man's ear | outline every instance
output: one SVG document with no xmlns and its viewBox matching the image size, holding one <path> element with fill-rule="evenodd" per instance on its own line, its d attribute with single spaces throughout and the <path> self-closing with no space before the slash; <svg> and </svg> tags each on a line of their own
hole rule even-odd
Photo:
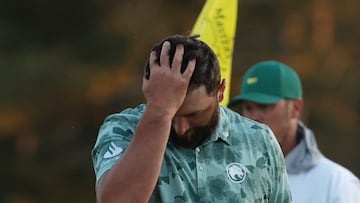
<svg viewBox="0 0 360 203">
<path fill-rule="evenodd" d="M 303 104 L 303 99 L 299 98 L 301 99 L 297 99 L 293 101 L 293 107 L 292 116 L 296 118 L 299 118 L 302 112 L 304 103 Z"/>
<path fill-rule="evenodd" d="M 217 93 L 217 98 L 218 102 L 222 102 L 224 98 L 224 93 L 226 85 L 226 81 L 224 78 L 221 82 L 220 87 Z"/>
</svg>

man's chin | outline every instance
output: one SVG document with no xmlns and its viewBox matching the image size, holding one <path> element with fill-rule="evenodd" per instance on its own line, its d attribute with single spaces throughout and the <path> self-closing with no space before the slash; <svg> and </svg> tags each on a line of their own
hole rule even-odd
<svg viewBox="0 0 360 203">
<path fill-rule="evenodd" d="M 173 134 L 172 138 L 176 144 L 185 148 L 194 148 L 198 146 L 204 142 L 207 138 L 211 136 L 211 133 L 187 133 L 183 135 Z"/>
<path fill-rule="evenodd" d="M 182 135 L 178 135 L 174 129 L 172 127 L 170 134 L 170 136 L 176 144 L 186 148 L 194 148 L 200 145 L 207 139 L 211 136 L 214 131 L 215 130 L 218 123 L 219 113 L 219 109 L 217 108 L 213 114 L 211 118 L 209 123 L 207 125 L 198 127 L 190 128 L 186 133 Z"/>
</svg>

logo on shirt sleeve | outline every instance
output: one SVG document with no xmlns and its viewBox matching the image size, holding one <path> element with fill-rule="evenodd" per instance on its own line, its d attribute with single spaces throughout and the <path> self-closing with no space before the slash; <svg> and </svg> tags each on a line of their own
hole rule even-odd
<svg viewBox="0 0 360 203">
<path fill-rule="evenodd" d="M 117 146 L 112 142 L 110 143 L 112 144 L 110 144 L 108 149 L 104 155 L 103 158 L 107 158 L 106 159 L 114 157 L 120 154 L 123 150 L 122 148 Z"/>
<path fill-rule="evenodd" d="M 231 164 L 227 165 L 226 170 L 228 178 L 233 182 L 237 183 L 241 183 L 245 180 L 246 176 L 246 171 L 244 166 L 239 163 L 229 163 Z"/>
</svg>

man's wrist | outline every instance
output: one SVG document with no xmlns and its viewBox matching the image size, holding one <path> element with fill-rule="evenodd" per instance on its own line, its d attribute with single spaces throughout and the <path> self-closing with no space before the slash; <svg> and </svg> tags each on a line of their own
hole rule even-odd
<svg viewBox="0 0 360 203">
<path fill-rule="evenodd" d="M 176 111 L 174 110 L 170 110 L 169 108 L 165 108 L 161 106 L 157 105 L 151 105 L 147 104 L 146 110 L 148 115 L 155 118 L 159 118 L 165 120 L 169 120 L 170 122 L 175 115 Z"/>
</svg>

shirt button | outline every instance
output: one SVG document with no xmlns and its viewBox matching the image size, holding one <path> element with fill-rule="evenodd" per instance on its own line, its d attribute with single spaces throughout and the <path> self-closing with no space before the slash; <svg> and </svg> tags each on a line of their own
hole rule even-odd
<svg viewBox="0 0 360 203">
<path fill-rule="evenodd" d="M 205 170 L 204 169 L 204 168 L 201 164 L 199 167 L 200 172 L 201 171 Z"/>
<path fill-rule="evenodd" d="M 198 147 L 197 146 L 195 150 L 197 153 L 200 152 L 200 148 Z"/>
</svg>

